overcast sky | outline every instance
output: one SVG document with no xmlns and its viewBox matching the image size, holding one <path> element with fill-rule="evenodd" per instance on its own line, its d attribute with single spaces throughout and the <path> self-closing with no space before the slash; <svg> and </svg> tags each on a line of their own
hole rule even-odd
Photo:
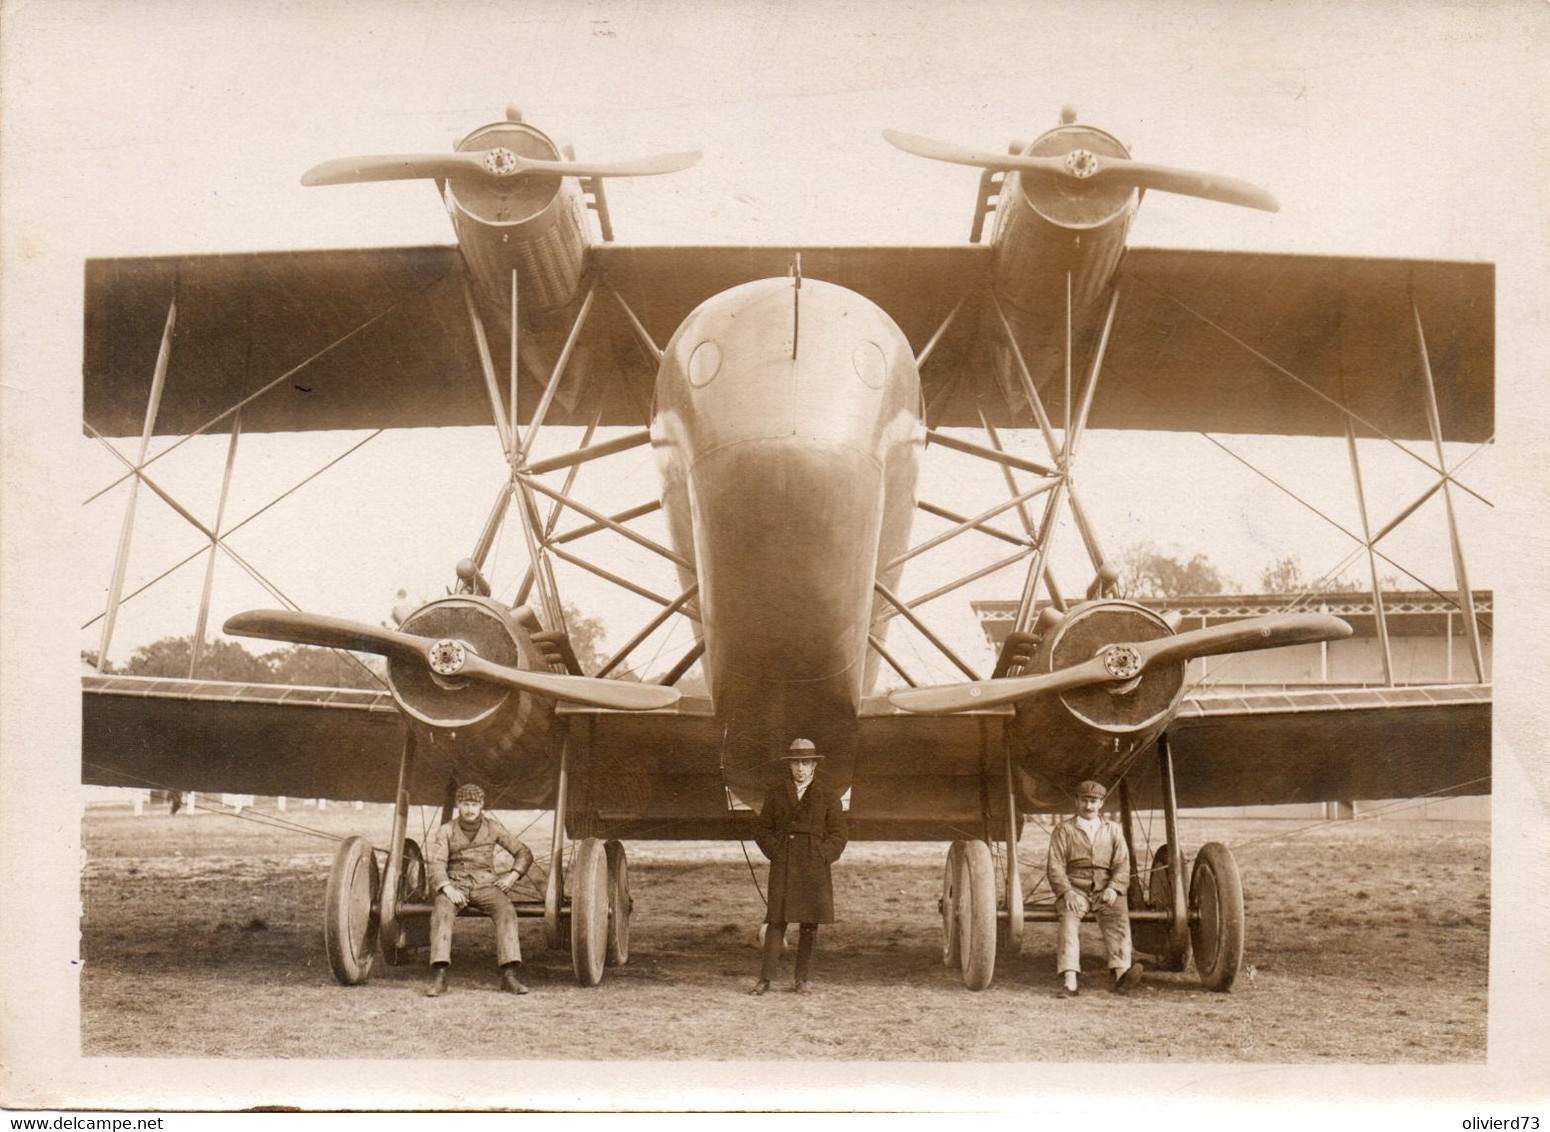
<svg viewBox="0 0 1550 1132">
<path fill-rule="evenodd" d="M 19 354 L 26 387 L 46 391 L 51 421 L 69 419 L 79 370 L 81 260 L 100 256 L 451 242 L 450 224 L 427 182 L 302 189 L 299 174 L 319 160 L 355 153 L 438 150 L 513 102 L 584 157 L 608 158 L 695 147 L 706 159 L 685 174 L 609 184 L 618 238 L 641 243 L 961 243 L 967 232 L 977 173 L 905 157 L 878 136 L 886 126 L 994 148 L 1053 126 L 1063 103 L 1122 138 L 1137 157 L 1242 177 L 1269 186 L 1283 204 L 1276 215 L 1153 193 L 1132 229 L 1132 245 L 1489 260 L 1500 264 L 1498 405 L 1522 405 L 1521 385 L 1543 372 L 1543 346 L 1518 333 L 1542 306 L 1543 212 L 1527 187 L 1543 183 L 1543 20 L 1534 6 L 1361 8 L 1246 4 L 609 3 L 90 4 L 65 2 L 8 8 L 6 157 L 8 249 L 30 293 L 22 330 L 41 346 Z M 437 594 L 477 533 L 503 470 L 486 430 L 379 440 L 232 542 L 303 607 L 376 621 L 402 586 L 415 598 Z M 1079 473 L 1110 549 L 1147 537 L 1172 554 L 1205 553 L 1247 589 L 1275 557 L 1296 553 L 1313 575 L 1337 565 L 1352 545 L 1197 437 L 1092 436 Z M 357 438 L 243 438 L 229 523 Z M 1290 441 L 1247 449 L 1349 527 L 1358 523 L 1341 444 Z M 102 608 L 123 501 L 123 488 L 82 510 L 69 620 L 76 628 Z M 157 636 L 191 631 L 202 568 L 196 563 L 124 609 L 111 656 Z M 132 589 L 200 545 L 199 535 L 148 500 L 128 571 Z M 225 440 L 194 442 L 159 467 L 167 485 L 210 521 Z M 1424 472 L 1376 446 L 1364 455 L 1376 522 L 1427 486 Z M 1021 579 L 1014 569 L 932 606 L 932 622 L 965 650 L 982 649 L 966 600 L 1015 594 Z M 1453 581 L 1437 504 L 1390 551 L 1440 588 Z M 649 611 L 586 578 L 562 576 L 583 609 L 602 612 L 616 643 Z M 961 461 L 927 482 L 922 494 L 973 511 L 1000 494 L 999 477 L 974 479 Z M 962 542 L 907 574 L 907 595 L 1000 556 L 997 546 Z M 1496 581 L 1488 509 L 1461 503 L 1475 585 Z M 76 501 L 119 473 L 117 462 L 90 442 L 70 440 Z M 226 562 L 218 573 L 216 615 L 275 602 Z M 493 559 L 498 593 L 514 584 L 524 557 L 514 528 Z M 1501 462 L 1494 451 L 1472 465 L 1467 478 L 1503 508 Z M 649 483 L 651 458 L 641 450 L 608 465 L 608 480 Z M 593 480 L 589 499 L 614 502 L 621 490 Z M 1080 589 L 1087 574 L 1070 556 L 1065 589 Z M 688 638 L 654 644 L 665 667 Z M 1498 429 L 1505 442 L 1527 422 L 1506 414 Z M 75 630 L 79 647 L 95 648 L 97 629 Z M 657 566 L 614 545 L 601 554 Z"/>
</svg>

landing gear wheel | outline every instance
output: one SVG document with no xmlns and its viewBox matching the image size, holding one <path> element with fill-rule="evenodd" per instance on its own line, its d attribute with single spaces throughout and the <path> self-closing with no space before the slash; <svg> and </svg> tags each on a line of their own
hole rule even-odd
<svg viewBox="0 0 1550 1132">
<path fill-rule="evenodd" d="M 629 957 L 629 932 L 632 903 L 629 886 L 627 857 L 623 844 L 616 840 L 609 840 L 604 846 L 607 868 L 608 914 L 608 933 L 606 949 L 606 965 L 621 966 L 627 964 Z"/>
<path fill-rule="evenodd" d="M 1169 927 L 1166 922 L 1132 921 L 1132 933 L 1136 948 L 1153 957 L 1153 967 L 1158 971 L 1181 972 L 1187 967 L 1189 956 L 1188 944 L 1176 950 L 1171 946 Z M 1141 894 L 1145 907 L 1150 910 L 1172 912 L 1172 891 L 1169 873 L 1171 847 L 1164 841 L 1154 853 L 1146 884 Z"/>
<path fill-rule="evenodd" d="M 976 992 L 989 986 L 994 974 L 997 934 L 997 896 L 993 861 L 989 846 L 983 840 L 963 843 L 958 872 L 958 943 L 964 986 Z"/>
<path fill-rule="evenodd" d="M 1013 886 L 1010 882 L 998 883 L 998 892 L 1004 893 L 1006 902 L 1004 918 L 998 911 L 997 934 L 997 952 L 1015 955 L 1021 954 L 1024 931 L 1024 897 L 1022 893 L 1019 874 L 1016 894 L 1012 891 Z M 1009 871 L 1013 863 L 1009 858 L 1007 866 Z M 1015 844 L 1009 848 L 1015 854 Z"/>
<path fill-rule="evenodd" d="M 959 891 L 959 872 L 965 842 L 955 841 L 950 845 L 945 865 L 939 907 L 943 930 L 943 944 L 942 961 L 945 966 L 957 969 L 961 964 L 958 917 Z"/>
<path fill-rule="evenodd" d="M 1244 908 L 1239 874 L 1234 858 L 1225 845 L 1212 842 L 1203 846 L 1196 858 L 1191 877 L 1189 901 L 1191 939 L 1197 972 L 1203 986 L 1212 991 L 1230 991 L 1242 962 L 1244 939 Z"/>
<path fill-rule="evenodd" d="M 380 887 L 379 871 L 374 851 L 366 838 L 349 837 L 339 846 L 332 864 L 325 895 L 324 940 L 330 967 L 337 981 L 347 987 L 367 982 L 372 968 L 379 926 L 376 902 Z"/>
<path fill-rule="evenodd" d="M 427 872 L 422 851 L 418 843 L 410 838 L 404 842 L 404 851 L 396 888 L 396 907 L 400 908 L 407 903 L 426 903 L 430 901 Z M 429 917 L 415 916 L 407 920 L 401 917 L 397 920 L 399 938 L 394 942 L 382 936 L 380 949 L 388 965 L 399 966 L 410 962 L 409 951 L 427 946 L 429 941 Z"/>
<path fill-rule="evenodd" d="M 586 838 L 577 845 L 569 886 L 571 896 L 570 937 L 574 974 L 579 985 L 595 986 L 601 981 L 608 947 L 608 868 L 607 855 L 602 842 L 596 838 Z"/>
</svg>

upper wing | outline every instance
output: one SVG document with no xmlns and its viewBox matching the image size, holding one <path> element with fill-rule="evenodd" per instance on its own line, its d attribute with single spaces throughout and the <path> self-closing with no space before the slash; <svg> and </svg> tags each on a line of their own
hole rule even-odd
<svg viewBox="0 0 1550 1132">
<path fill-rule="evenodd" d="M 156 431 L 178 435 L 204 427 L 240 402 L 247 432 L 487 424 L 492 414 L 463 295 L 461 262 L 456 247 L 415 248 L 98 260 L 86 263 L 85 420 L 110 437 L 139 434 L 170 300 L 177 294 L 177 316 Z M 1131 248 L 1122 266 L 1120 311 L 1089 422 L 1095 428 L 1341 435 L 1344 403 L 1359 417 L 1358 432 L 1413 438 L 1427 436 L 1412 296 L 1423 321 L 1445 439 L 1483 440 L 1493 432 L 1494 274 L 1491 265 Z M 656 364 L 643 353 L 617 295 L 661 347 L 694 306 L 729 286 L 788 273 L 800 254 L 802 274 L 856 289 L 888 311 L 919 353 L 960 301 L 968 299 L 924 370 L 933 425 L 978 425 L 981 405 L 994 425 L 1032 425 L 1025 398 L 1002 350 L 999 324 L 985 296 L 995 253 L 988 247 L 658 247 L 599 245 L 589 250 L 594 277 L 603 288 L 548 419 L 552 423 L 645 424 Z M 526 421 L 563 346 L 574 309 L 522 330 L 519 408 Z M 1051 415 L 1059 417 L 1064 385 L 1056 347 L 1024 344 Z M 1094 327 L 1077 335 L 1078 364 L 1090 353 Z M 496 369 L 505 374 L 505 343 L 491 342 Z"/>
<path fill-rule="evenodd" d="M 1312 256 L 1131 249 L 1122 265 L 1119 325 L 1107 358 L 1093 427 L 1304 435 L 1344 435 L 1343 404 L 1357 417 L 1357 435 L 1429 438 L 1416 314 L 1422 320 L 1444 439 L 1480 442 L 1494 432 L 1494 266 L 1490 264 Z"/>
<path fill-rule="evenodd" d="M 231 431 L 230 409 L 241 403 L 244 432 L 488 425 L 492 412 L 464 293 L 463 266 L 456 247 L 430 247 L 94 260 L 87 263 L 84 368 L 84 423 L 109 437 L 140 434 L 161 341 L 174 293 L 176 314 L 165 387 L 156 418 L 155 433 L 181 435 L 213 425 L 215 433 Z M 552 424 L 588 423 L 601 404 L 604 424 L 643 424 L 654 374 L 616 306 L 600 302 L 571 362 L 566 387 L 545 418 Z M 529 420 L 570 327 L 563 314 L 524 330 L 519 405 L 522 420 Z M 505 389 L 508 350 L 492 328 L 491 350 Z M 576 406 L 577 372 L 604 375 L 586 384 L 585 413 Z"/>
</svg>

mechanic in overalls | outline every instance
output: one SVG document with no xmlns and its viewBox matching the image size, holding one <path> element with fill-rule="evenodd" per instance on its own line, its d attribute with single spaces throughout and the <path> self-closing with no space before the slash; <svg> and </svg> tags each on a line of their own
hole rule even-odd
<svg viewBox="0 0 1550 1132">
<path fill-rule="evenodd" d="M 434 998 L 447 993 L 454 919 L 463 908 L 470 907 L 490 917 L 494 924 L 502 990 L 516 994 L 529 993 L 516 976 L 521 960 L 517 914 L 508 893 L 532 866 L 534 854 L 493 815 L 484 812 L 484 792 L 477 784 L 460 785 L 455 796 L 457 815 L 440 827 L 428 842 L 426 864 L 434 900 L 431 921 L 430 960 L 433 978 L 426 995 Z M 512 868 L 497 876 L 494 870 L 496 846 L 505 849 L 514 859 Z"/>
<path fill-rule="evenodd" d="M 1047 861 L 1047 875 L 1059 915 L 1055 964 L 1063 982 L 1057 997 L 1070 998 L 1079 994 L 1080 950 L 1079 928 L 1083 916 L 1092 909 L 1100 927 L 1115 993 L 1125 994 L 1139 982 L 1144 972 L 1140 964 L 1132 964 L 1132 945 L 1126 894 L 1130 878 L 1129 854 L 1120 824 L 1102 819 L 1100 811 L 1107 789 L 1097 781 L 1085 780 L 1077 786 L 1074 816 L 1059 823 L 1051 835 Z"/>
</svg>

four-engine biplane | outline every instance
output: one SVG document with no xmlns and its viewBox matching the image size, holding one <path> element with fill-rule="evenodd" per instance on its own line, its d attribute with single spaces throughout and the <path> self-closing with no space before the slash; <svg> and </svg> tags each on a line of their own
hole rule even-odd
<svg viewBox="0 0 1550 1132">
<path fill-rule="evenodd" d="M 1171 970 L 1193 960 L 1206 987 L 1230 988 L 1243 954 L 1243 907 L 1235 863 L 1219 843 L 1188 855 L 1178 843 L 1177 807 L 1483 792 L 1489 773 L 1490 692 L 1486 684 L 1229 692 L 1187 686 L 1190 659 L 1337 638 L 1350 627 L 1318 611 L 1258 617 L 1183 631 L 1124 594 L 1073 475 L 1088 428 L 1348 436 L 1432 440 L 1433 493 L 1465 490 L 1443 464 L 1443 440 L 1488 440 L 1493 408 L 1493 275 L 1490 265 L 1126 248 L 1127 229 L 1147 191 L 1274 210 L 1266 191 L 1228 178 L 1135 161 L 1114 136 L 1074 119 L 997 154 L 887 131 L 905 153 L 980 169 L 969 244 L 939 247 L 670 247 L 615 244 L 606 179 L 685 170 L 698 154 L 584 163 L 512 111 L 441 153 L 345 158 L 312 168 L 305 184 L 431 179 L 456 229 L 456 246 L 91 261 L 86 267 L 85 422 L 93 435 L 143 437 L 133 477 L 156 488 L 145 453 L 155 434 L 273 431 L 487 424 L 495 429 L 510 469 L 448 595 L 393 613 L 393 629 L 295 609 L 246 611 L 225 622 L 228 633 L 380 654 L 387 660 L 385 692 L 86 676 L 83 779 L 91 783 L 395 802 L 386 851 L 352 837 L 335 857 L 324 918 L 331 966 L 342 983 L 367 979 L 377 948 L 396 963 L 424 937 L 430 902 L 418 845 L 406 835 L 411 804 L 447 805 L 458 780 L 484 782 L 493 806 L 554 811 L 552 859 L 542 897 L 524 902 L 587 985 L 627 957 L 630 900 L 625 839 L 743 839 L 788 742 L 812 738 L 847 800 L 854 838 L 949 841 L 941 904 L 944 958 L 973 990 L 989 985 L 998 949 L 1019 948 L 1024 924 L 1055 917 L 1024 885 L 1015 850 L 1025 816 L 1064 811 L 1080 779 L 1116 784 L 1129 837 L 1135 809 L 1162 809 L 1168 841 L 1134 863 L 1137 944 Z M 1014 627 L 991 673 L 975 672 L 923 619 L 919 609 L 987 571 L 906 600 L 899 591 L 905 563 L 951 539 L 999 539 L 1024 571 Z M 596 672 L 577 663 L 553 567 L 558 559 L 651 600 L 660 610 Z M 609 515 L 571 489 L 582 465 L 649 444 L 658 458 L 659 499 Z M 1008 491 L 970 516 L 916 497 L 921 462 L 940 453 L 995 465 Z M 623 537 L 674 567 L 679 592 L 658 593 L 576 550 L 597 531 Z M 621 679 L 623 659 L 673 617 L 693 623 L 694 646 L 658 680 Z M 963 674 L 960 683 L 925 687 L 889 647 L 889 625 L 903 618 Z M 493 593 L 485 560 L 505 523 L 520 525 L 530 566 L 512 592 Z M 1055 577 L 1050 544 L 1069 515 L 1092 569 L 1069 591 Z M 539 460 L 534 438 L 556 424 L 586 428 L 578 448 Z M 1002 429 L 1037 430 L 1048 456 L 1032 460 L 1002 444 Z M 122 550 L 105 620 L 103 657 L 123 585 Z M 707 693 L 687 696 L 675 685 L 698 662 Z M 912 543 L 917 513 L 947 526 Z M 651 538 L 636 520 L 659 511 L 666 539 Z M 885 664 L 904 685 L 879 692 Z M 1460 608 L 1471 601 L 1458 553 Z"/>
</svg>

